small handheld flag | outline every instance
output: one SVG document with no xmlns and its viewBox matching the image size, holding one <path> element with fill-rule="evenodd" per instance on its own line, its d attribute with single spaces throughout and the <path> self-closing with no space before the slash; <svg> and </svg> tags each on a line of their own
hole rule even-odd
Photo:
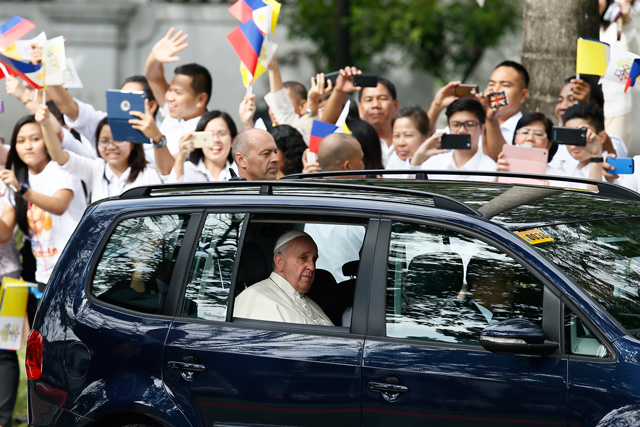
<svg viewBox="0 0 640 427">
<path fill-rule="evenodd" d="M 258 60 L 261 50 L 264 37 L 256 25 L 252 20 L 248 20 L 229 33 L 226 37 L 240 59 L 248 69 L 251 74 L 255 73 Z"/>
<path fill-rule="evenodd" d="M 36 27 L 32 22 L 18 16 L 14 16 L 0 26 L 0 52 L 6 51 L 13 43 L 21 38 Z"/>
<path fill-rule="evenodd" d="M 579 38 L 577 42 L 576 73 L 579 74 L 583 74 L 603 76 L 606 72 L 609 55 L 609 45 L 606 43 L 591 39 Z"/>
<path fill-rule="evenodd" d="M 317 154 L 319 146 L 321 142 L 324 138 L 330 134 L 335 132 L 339 128 L 333 124 L 317 120 L 313 120 L 309 143 L 309 150 L 312 152 Z"/>
<path fill-rule="evenodd" d="M 33 87 L 40 90 L 43 86 L 34 80 L 33 73 L 36 73 L 42 69 L 42 64 L 35 65 L 33 64 L 15 60 L 0 54 L 0 62 L 4 64 L 8 69 L 9 74 L 16 76 L 20 76 Z M 3 72 L 3 78 L 4 76 L 4 70 Z"/>
<path fill-rule="evenodd" d="M 633 62 L 631 66 L 625 87 L 624 92 L 626 93 L 629 87 L 635 85 L 637 77 L 639 77 L 640 75 L 640 59 L 636 58 Z"/>
<path fill-rule="evenodd" d="M 242 23 L 244 23 L 253 17 L 253 11 L 254 11 L 263 7 L 266 6 L 265 2 L 262 0 L 237 0 L 233 5 L 228 8 L 229 13 L 239 21 Z"/>
</svg>

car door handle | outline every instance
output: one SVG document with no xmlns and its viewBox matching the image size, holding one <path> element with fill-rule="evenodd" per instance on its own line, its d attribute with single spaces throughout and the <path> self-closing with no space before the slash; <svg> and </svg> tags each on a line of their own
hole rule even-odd
<svg viewBox="0 0 640 427">
<path fill-rule="evenodd" d="M 369 390 L 378 392 L 393 393 L 393 394 L 400 393 L 405 393 L 409 391 L 408 387 L 402 385 L 377 382 L 369 382 L 368 385 Z"/>
<path fill-rule="evenodd" d="M 205 365 L 200 364 L 196 363 L 181 362 L 175 361 L 169 361 L 167 366 L 171 369 L 178 370 L 185 372 L 189 372 L 198 373 L 207 371 Z"/>
</svg>

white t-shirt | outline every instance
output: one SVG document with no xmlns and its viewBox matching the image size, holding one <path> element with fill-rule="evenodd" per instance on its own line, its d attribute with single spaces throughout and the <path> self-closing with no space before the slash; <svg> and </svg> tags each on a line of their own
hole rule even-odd
<svg viewBox="0 0 640 427">
<path fill-rule="evenodd" d="M 577 168 L 579 161 L 573 158 L 564 144 L 559 144 L 558 149 L 549 165 L 556 169 L 564 170 L 568 174 L 570 174 Z M 609 135 L 613 146 L 616 151 L 617 157 L 626 157 L 628 154 L 627 147 L 622 139 L 614 135 Z M 607 154 L 606 150 L 603 154 Z"/>
<path fill-rule="evenodd" d="M 167 147 L 172 155 L 175 155 L 179 150 L 179 143 L 180 139 L 185 132 L 194 132 L 201 116 L 196 117 L 188 120 L 178 119 L 172 118 L 169 113 L 168 105 L 166 103 L 159 112 L 165 117 L 159 129 L 160 131 L 166 138 L 167 142 Z"/>
<path fill-rule="evenodd" d="M 174 169 L 173 169 L 165 182 L 201 182 L 222 181 L 226 181 L 230 180 L 232 176 L 230 170 L 233 169 L 237 176 L 238 175 L 237 166 L 236 164 L 227 162 L 224 169 L 220 173 L 219 178 L 217 181 L 206 167 L 202 158 L 200 159 L 197 165 L 188 160 L 184 162 L 184 173 L 182 177 L 178 179 Z"/>
<path fill-rule="evenodd" d="M 409 159 L 403 160 L 397 155 L 395 150 L 391 155 L 385 169 L 389 170 L 393 170 L 412 169 Z M 406 174 L 408 175 L 400 174 L 389 174 L 387 175 L 383 175 L 384 178 L 407 179 L 413 175 Z"/>
<path fill-rule="evenodd" d="M 252 285 L 240 293 L 235 300 L 233 316 L 237 317 L 269 321 L 275 321 L 292 323 L 333 326 L 333 324 L 329 318 L 317 304 L 303 294 L 296 291 L 288 281 L 273 271 L 269 278 Z"/>
<path fill-rule="evenodd" d="M 384 139 L 380 138 L 381 151 L 382 155 L 382 163 L 385 169 L 387 165 L 393 154 L 395 154 L 395 148 L 393 144 L 389 145 L 387 145 L 387 143 Z"/>
<path fill-rule="evenodd" d="M 134 182 L 128 182 L 128 178 L 131 170 L 127 168 L 120 178 L 114 173 L 105 161 L 101 158 L 89 159 L 67 151 L 69 159 L 62 169 L 75 176 L 83 180 L 87 185 L 91 193 L 91 202 L 109 197 L 118 196 L 126 190 L 139 186 L 161 184 L 162 182 L 156 170 L 147 166 L 139 173 Z"/>
<path fill-rule="evenodd" d="M 27 213 L 32 250 L 36 260 L 36 281 L 46 284 L 61 253 L 83 214 L 86 204 L 83 190 L 79 180 L 61 169 L 57 163 L 50 161 L 40 174 L 34 175 L 29 171 L 29 185 L 32 190 L 51 197 L 59 190 L 68 189 L 72 191 L 74 196 L 67 209 L 62 215 L 55 215 L 45 211 L 34 204 L 30 204 Z M 7 192 L 8 201 L 15 209 L 15 193 Z"/>
<path fill-rule="evenodd" d="M 454 159 L 454 150 L 450 150 L 449 152 L 436 155 L 431 157 L 421 164 L 420 168 L 424 170 L 448 170 L 471 171 L 496 171 L 496 163 L 488 156 L 478 149 L 471 159 L 468 160 L 462 167 L 458 168 Z M 429 176 L 429 180 L 435 178 L 445 180 L 492 181 L 495 177 L 491 176 L 455 175 L 435 175 Z"/>
</svg>

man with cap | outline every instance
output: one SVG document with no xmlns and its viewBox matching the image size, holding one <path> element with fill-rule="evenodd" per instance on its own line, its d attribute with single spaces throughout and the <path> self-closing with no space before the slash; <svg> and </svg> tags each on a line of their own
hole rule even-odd
<svg viewBox="0 0 640 427">
<path fill-rule="evenodd" d="M 273 254 L 274 270 L 268 278 L 253 285 L 241 292 L 235 300 L 234 309 L 234 316 L 251 319 L 282 322 L 332 326 L 333 324 L 329 318 L 317 304 L 305 295 L 311 288 L 315 275 L 315 266 L 318 255 L 318 249 L 312 238 L 305 232 L 294 230 L 282 234 L 275 244 Z"/>
</svg>

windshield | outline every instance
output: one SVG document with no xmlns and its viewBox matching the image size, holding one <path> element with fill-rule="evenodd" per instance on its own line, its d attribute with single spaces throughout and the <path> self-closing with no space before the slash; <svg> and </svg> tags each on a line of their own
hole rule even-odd
<svg viewBox="0 0 640 427">
<path fill-rule="evenodd" d="M 554 240 L 536 245 L 547 257 L 557 265 L 626 328 L 628 332 L 636 337 L 640 337 L 640 218 L 630 217 L 546 226 L 538 228 Z"/>
</svg>

